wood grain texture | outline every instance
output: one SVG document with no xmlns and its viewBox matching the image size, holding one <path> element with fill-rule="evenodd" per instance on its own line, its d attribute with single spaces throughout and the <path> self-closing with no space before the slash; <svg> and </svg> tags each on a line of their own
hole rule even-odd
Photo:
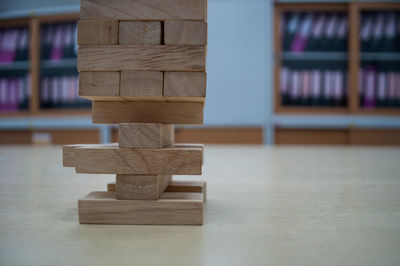
<svg viewBox="0 0 400 266">
<path fill-rule="evenodd" d="M 120 84 L 120 72 L 79 72 L 79 96 L 86 98 L 88 96 L 107 96 L 116 98 L 119 96 Z"/>
<path fill-rule="evenodd" d="M 205 71 L 205 47 L 197 45 L 106 45 L 102 46 L 96 45 L 91 46 L 80 46 L 78 49 L 78 71 L 112 71 L 135 70 L 158 71 Z"/>
<path fill-rule="evenodd" d="M 207 24 L 203 21 L 188 21 L 168 20 L 164 22 L 164 44 L 170 44 L 193 45 L 207 45 Z"/>
<path fill-rule="evenodd" d="M 80 15 L 81 19 L 94 19 L 109 18 L 121 20 L 156 20 L 177 19 L 200 20 L 205 20 L 205 10 L 206 0 L 187 0 L 183 1 L 179 0 L 151 0 L 153 1 L 145 0 L 120 0 L 117 2 L 106 0 L 81 0 Z"/>
<path fill-rule="evenodd" d="M 166 192 L 162 194 L 159 200 L 117 200 L 114 192 L 92 192 L 78 200 L 79 223 L 84 224 L 135 224 L 158 225 L 201 225 L 203 222 L 203 205 L 202 194 L 198 193 L 182 193 Z"/>
<path fill-rule="evenodd" d="M 75 145 L 67 145 L 63 146 L 62 150 L 63 156 L 63 166 L 66 167 L 75 167 L 76 163 L 75 158 L 75 150 L 76 148 L 82 146 L 78 144 Z"/>
<path fill-rule="evenodd" d="M 164 72 L 164 96 L 171 97 L 206 97 L 206 72 Z"/>
<path fill-rule="evenodd" d="M 92 119 L 93 123 L 152 123 L 175 124 L 203 124 L 203 108 L 204 104 L 201 102 L 98 102 L 96 101 L 92 103 Z"/>
<path fill-rule="evenodd" d="M 168 185 L 171 180 L 171 175 L 116 175 L 116 198 L 123 200 L 157 200 L 164 191 Z"/>
<path fill-rule="evenodd" d="M 92 146 L 80 146 L 75 149 L 74 160 L 77 173 L 104 174 L 121 174 L 144 175 L 201 175 L 202 171 L 203 155 L 203 151 L 202 147 L 188 146 L 182 146 L 176 145 L 172 147 L 157 149 L 145 149 L 119 148 L 118 145 L 94 145 Z"/>
<path fill-rule="evenodd" d="M 63 162 L 63 166 L 66 167 L 75 167 L 76 165 L 76 159 L 75 150 L 80 147 L 96 147 L 100 144 L 71 144 L 69 145 L 64 145 L 62 148 Z M 109 146 L 114 147 L 118 145 L 114 143 L 109 143 L 111 144 L 102 144 L 105 146 Z"/>
<path fill-rule="evenodd" d="M 168 125 L 155 123 L 121 123 L 118 128 L 118 132 L 119 146 L 122 148 L 140 148 L 157 149 L 166 147 L 171 146 L 174 142 L 174 129 L 172 125 Z"/>
<path fill-rule="evenodd" d="M 92 101 L 105 101 L 114 102 L 118 101 L 125 102 L 195 102 L 204 103 L 205 101 L 205 97 L 177 97 L 155 96 L 80 96 L 87 99 L 88 99 Z"/>
<path fill-rule="evenodd" d="M 139 44 L 160 45 L 162 42 L 162 38 L 161 21 L 119 21 L 119 44 Z"/>
<path fill-rule="evenodd" d="M 177 181 L 173 180 L 169 182 L 169 184 L 164 191 L 167 192 L 176 192 L 197 193 L 202 193 L 203 195 L 203 200 L 205 203 L 206 199 L 206 182 L 202 181 Z M 116 183 L 108 183 L 107 186 L 107 191 L 115 191 L 116 189 Z"/>
<path fill-rule="evenodd" d="M 127 97 L 125 96 L 134 97 L 145 97 L 149 96 L 162 97 L 163 93 L 163 73 L 159 71 L 121 71 L 121 77 L 120 96 Z"/>
<path fill-rule="evenodd" d="M 79 45 L 107 45 L 118 44 L 118 20 L 79 20 L 78 23 L 78 27 L 77 40 Z"/>
</svg>

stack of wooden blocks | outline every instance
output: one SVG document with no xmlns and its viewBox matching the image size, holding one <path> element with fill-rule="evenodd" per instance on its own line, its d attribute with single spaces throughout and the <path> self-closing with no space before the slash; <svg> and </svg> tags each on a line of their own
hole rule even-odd
<svg viewBox="0 0 400 266">
<path fill-rule="evenodd" d="M 94 123 L 118 124 L 119 144 L 91 145 L 71 145 L 63 147 L 63 165 L 69 167 L 75 167 L 77 173 L 101 174 L 116 174 L 116 183 L 109 184 L 106 192 L 92 192 L 78 201 L 79 219 L 80 223 L 120 224 L 155 224 L 198 225 L 203 223 L 203 204 L 205 200 L 205 182 L 185 182 L 172 180 L 172 175 L 201 175 L 203 160 L 203 145 L 185 144 L 174 144 L 174 129 L 172 124 L 203 124 L 203 110 L 206 93 L 206 77 L 205 66 L 207 33 L 206 12 L 207 0 L 81 0 L 81 19 L 78 24 L 78 63 L 80 96 L 92 100 L 92 119 Z"/>
</svg>

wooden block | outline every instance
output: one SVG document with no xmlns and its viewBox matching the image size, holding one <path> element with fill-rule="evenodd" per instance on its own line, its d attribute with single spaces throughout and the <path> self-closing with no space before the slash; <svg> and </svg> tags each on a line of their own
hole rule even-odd
<svg viewBox="0 0 400 266">
<path fill-rule="evenodd" d="M 95 148 L 104 147 L 109 147 L 114 148 L 118 147 L 118 143 L 111 143 L 107 144 L 82 144 L 64 145 L 63 148 L 63 166 L 66 167 L 76 167 L 76 156 L 75 151 L 77 148 L 86 147 L 91 147 Z M 203 144 L 175 144 L 174 147 L 189 148 L 196 148 L 201 149 L 202 154 L 203 154 L 204 146 Z M 202 161 L 204 161 L 204 158 L 202 158 Z"/>
<path fill-rule="evenodd" d="M 120 148 L 116 145 L 94 145 L 92 146 L 81 146 L 76 148 L 74 156 L 75 165 L 77 173 L 102 174 L 121 174 L 144 175 L 201 175 L 202 171 L 203 155 L 202 147 L 188 147 L 176 145 L 171 147 L 159 149 L 144 149 Z"/>
<path fill-rule="evenodd" d="M 166 192 L 177 192 L 198 193 L 202 193 L 203 197 L 203 200 L 205 203 L 206 199 L 207 192 L 206 185 L 207 183 L 203 181 L 174 181 L 174 180 L 169 183 L 169 185 L 165 191 Z"/>
<path fill-rule="evenodd" d="M 77 40 L 79 45 L 107 45 L 118 44 L 118 20 L 79 20 L 78 23 L 78 32 L 77 36 L 78 36 Z"/>
<path fill-rule="evenodd" d="M 164 44 L 171 44 L 194 45 L 207 45 L 207 24 L 203 21 L 187 21 L 169 20 L 164 22 Z"/>
<path fill-rule="evenodd" d="M 101 96 L 107 96 L 111 97 L 118 98 L 119 94 L 120 80 L 120 72 L 79 72 L 79 96 L 86 98 L 87 97 L 93 99 L 93 98 L 97 99 L 101 99 Z"/>
<path fill-rule="evenodd" d="M 138 148 L 157 149 L 166 147 L 171 146 L 174 142 L 174 129 L 172 125 L 159 124 L 153 123 L 123 123 L 119 125 L 118 131 L 119 147 L 124 148 Z"/>
<path fill-rule="evenodd" d="M 203 124 L 203 109 L 204 103 L 200 102 L 110 102 L 100 102 L 96 101 L 92 103 L 92 119 L 93 123 L 152 123 L 175 124 Z"/>
<path fill-rule="evenodd" d="M 171 180 L 171 175 L 116 175 L 116 199 L 135 200 L 157 200 L 164 191 L 168 185 Z"/>
<path fill-rule="evenodd" d="M 114 102 L 118 101 L 125 102 L 195 102 L 204 103 L 205 101 L 205 97 L 176 97 L 154 96 L 80 96 L 87 99 L 88 99 L 92 101 L 105 101 Z"/>
<path fill-rule="evenodd" d="M 117 200 L 114 192 L 92 192 L 78 200 L 79 223 L 84 224 L 127 224 L 166 225 L 201 225 L 203 222 L 203 203 L 202 194 L 198 193 L 182 193 L 166 192 L 162 194 L 159 200 Z"/>
<path fill-rule="evenodd" d="M 206 72 L 164 72 L 164 96 L 173 98 L 186 97 L 206 97 Z"/>
<path fill-rule="evenodd" d="M 82 146 L 78 144 L 76 145 L 67 145 L 63 146 L 62 153 L 63 151 L 63 166 L 66 167 L 75 167 L 76 164 L 75 159 L 75 152 L 76 148 Z"/>
<path fill-rule="evenodd" d="M 158 71 L 205 71 L 205 47 L 197 45 L 101 45 L 103 46 L 95 45 L 91 46 L 80 46 L 78 49 L 78 71 L 114 71 L 135 70 Z"/>
<path fill-rule="evenodd" d="M 200 193 L 204 193 L 206 190 L 206 182 L 202 181 L 180 181 L 172 180 L 169 184 L 165 191 L 168 192 L 181 192 Z"/>
<path fill-rule="evenodd" d="M 161 21 L 120 21 L 119 26 L 119 45 L 130 44 L 137 44 L 160 45 L 162 41 L 161 39 L 162 35 L 161 26 Z"/>
<path fill-rule="evenodd" d="M 163 73 L 159 71 L 121 71 L 121 78 L 120 95 L 124 97 L 142 97 L 153 96 L 162 98 L 163 92 Z"/>
<path fill-rule="evenodd" d="M 75 150 L 80 147 L 96 147 L 100 144 L 73 144 L 71 145 L 65 145 L 62 147 L 63 157 L 63 166 L 66 167 L 76 167 Z M 109 143 L 111 144 L 103 144 L 104 147 L 115 147 L 118 145 L 114 143 Z"/>
<path fill-rule="evenodd" d="M 120 0 L 117 2 L 106 0 L 82 0 L 80 10 L 80 19 L 94 19 L 109 18 L 121 20 L 156 20 L 177 19 L 200 20 L 204 20 L 205 18 L 206 0 L 150 0 L 152 1 L 146 0 Z"/>
<path fill-rule="evenodd" d="M 203 200 L 206 201 L 206 182 L 200 181 L 176 181 L 172 180 L 169 184 L 165 190 L 165 192 L 176 192 L 197 193 L 202 193 L 203 195 Z M 115 189 L 116 184 L 114 183 L 108 183 L 107 186 L 107 191 L 115 191 L 116 187 Z"/>
</svg>

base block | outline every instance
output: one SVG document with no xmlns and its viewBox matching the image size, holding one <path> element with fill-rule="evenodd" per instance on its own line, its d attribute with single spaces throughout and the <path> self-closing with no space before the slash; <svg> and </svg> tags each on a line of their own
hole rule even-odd
<svg viewBox="0 0 400 266">
<path fill-rule="evenodd" d="M 114 191 L 100 192 L 99 191 L 90 193 L 78 201 L 79 221 L 82 224 L 121 224 L 144 225 L 203 225 L 203 193 L 172 192 L 164 192 L 159 199 L 154 201 L 144 200 L 117 200 Z"/>
</svg>

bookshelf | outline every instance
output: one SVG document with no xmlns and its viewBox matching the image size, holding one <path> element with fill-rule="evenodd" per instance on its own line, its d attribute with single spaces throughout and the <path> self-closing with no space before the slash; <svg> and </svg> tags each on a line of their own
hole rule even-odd
<svg viewBox="0 0 400 266">
<path fill-rule="evenodd" d="M 380 49 L 382 42 L 375 44 L 375 49 L 366 50 L 361 40 L 360 31 L 364 27 L 366 14 L 372 17 L 376 16 L 385 17 L 385 26 L 389 16 L 395 16 L 397 24 L 400 18 L 400 3 L 373 3 L 357 1 L 352 1 L 345 3 L 275 3 L 274 16 L 274 96 L 274 112 L 278 115 L 282 114 L 299 115 L 309 114 L 314 115 L 392 115 L 396 116 L 400 115 L 400 104 L 375 104 L 373 99 L 367 108 L 362 99 L 361 92 L 365 90 L 360 79 L 360 71 L 366 67 L 372 68 L 376 79 L 381 78 L 383 84 L 387 84 L 386 75 L 379 72 L 378 67 L 373 68 L 368 65 L 376 65 L 383 68 L 383 73 L 393 71 L 400 72 L 400 48 L 385 50 Z M 301 90 L 305 90 L 305 95 L 312 94 L 316 86 L 311 86 L 315 80 L 329 80 L 329 76 L 324 74 L 336 68 L 348 73 L 342 80 L 343 87 L 347 86 L 342 94 L 347 98 L 342 106 L 332 106 L 332 104 L 296 104 L 285 104 L 285 93 L 292 93 L 291 97 L 301 98 Z M 318 36 L 329 36 L 329 22 L 334 16 L 338 18 L 342 16 L 347 19 L 347 25 L 345 50 L 335 51 L 329 50 L 321 37 L 320 46 L 318 52 L 307 46 Z M 287 48 L 287 39 L 293 26 L 294 16 L 298 16 L 296 34 L 302 26 L 306 33 L 304 37 L 308 44 L 304 47 L 299 49 L 298 36 L 291 36 L 292 46 Z M 285 83 L 290 83 L 291 78 L 295 81 L 306 81 L 301 88 L 292 88 Z M 308 73 L 307 68 L 312 69 L 320 68 L 322 78 Z M 318 20 L 325 20 L 325 32 L 318 32 Z M 396 29 L 397 39 L 400 39 L 400 32 L 396 23 Z M 307 31 L 307 15 L 312 18 Z M 336 20 L 336 28 L 340 28 L 340 18 Z M 335 38 L 330 41 L 334 47 Z M 338 31 L 332 35 L 340 36 Z M 324 87 L 314 91 L 323 91 Z M 392 43 L 392 47 L 400 46 Z M 285 72 L 290 72 L 289 78 Z M 330 91 L 334 90 L 331 84 Z M 378 26 L 374 25 L 373 31 Z M 308 89 L 303 89 L 309 84 Z M 379 89 L 375 88 L 374 93 Z M 334 80 L 330 82 L 336 84 Z"/>
<path fill-rule="evenodd" d="M 25 28 L 29 31 L 28 58 L 21 60 L 0 64 L 0 77 L 12 77 L 16 75 L 30 75 L 29 84 L 30 94 L 26 110 L 0 110 L 0 117 L 1 121 L 0 128 L 0 144 L 14 143 L 25 144 L 35 143 L 36 136 L 48 138 L 51 143 L 62 144 L 83 141 L 84 138 L 87 142 L 108 142 L 110 138 L 110 128 L 100 125 L 90 126 L 90 106 L 86 103 L 75 104 L 71 103 L 55 106 L 43 105 L 43 78 L 54 79 L 58 76 L 65 76 L 64 80 L 72 82 L 73 77 L 77 82 L 77 64 L 76 56 L 73 52 L 74 38 L 73 26 L 79 18 L 79 11 L 66 14 L 45 14 L 36 16 L 30 14 L 28 18 L 13 18 L 0 20 L 0 30 L 19 28 Z M 61 50 L 62 55 L 55 59 L 48 54 L 44 55 L 44 50 L 51 51 L 53 47 L 44 47 L 44 34 L 49 25 L 55 25 L 54 33 L 57 27 L 69 30 L 69 49 Z M 77 94 L 78 88 L 76 83 L 76 88 L 72 88 Z M 71 92 L 71 86 L 65 89 Z"/>
<path fill-rule="evenodd" d="M 29 102 L 26 110 L 1 110 L 0 117 L 6 118 L 9 117 L 26 117 L 57 116 L 73 116 L 90 115 L 90 106 L 86 105 L 84 109 L 80 106 L 76 109 L 71 105 L 66 108 L 62 106 L 55 108 L 47 108 L 43 106 L 41 92 L 42 86 L 41 82 L 45 75 L 56 76 L 66 73 L 72 77 L 72 75 L 77 76 L 76 65 L 76 56 L 70 53 L 67 57 L 63 57 L 58 60 L 43 57 L 43 33 L 47 25 L 68 25 L 72 28 L 74 23 L 79 19 L 79 13 L 71 13 L 67 14 L 48 15 L 38 16 L 32 16 L 28 18 L 0 20 L 0 29 L 27 28 L 29 35 L 28 53 L 30 57 L 22 61 L 17 60 L 12 62 L 0 64 L 0 76 L 29 75 Z M 73 38 L 73 33 L 69 35 Z"/>
</svg>

